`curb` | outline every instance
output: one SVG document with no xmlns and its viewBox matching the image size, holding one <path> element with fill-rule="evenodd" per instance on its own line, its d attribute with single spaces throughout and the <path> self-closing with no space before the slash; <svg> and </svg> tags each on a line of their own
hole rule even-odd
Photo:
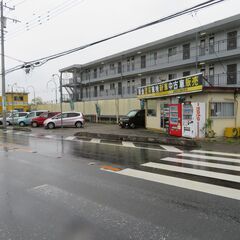
<svg viewBox="0 0 240 240">
<path fill-rule="evenodd" d="M 33 131 L 29 128 L 22 127 L 22 128 L 13 127 L 12 130 L 17 131 L 21 131 L 30 132 Z"/>
<path fill-rule="evenodd" d="M 83 132 L 79 132 L 74 134 L 74 136 L 81 138 L 82 137 L 95 138 L 99 138 L 105 140 L 110 140 L 127 141 L 136 142 L 153 143 L 162 144 L 173 145 L 189 147 L 198 147 L 199 145 L 199 143 L 194 140 L 190 139 L 179 138 L 159 137 L 155 137 L 135 136 L 124 135 L 110 134 L 100 133 Z"/>
</svg>

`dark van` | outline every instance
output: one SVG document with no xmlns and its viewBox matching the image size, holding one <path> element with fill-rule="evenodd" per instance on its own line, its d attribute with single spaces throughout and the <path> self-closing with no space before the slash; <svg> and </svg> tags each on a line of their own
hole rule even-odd
<svg viewBox="0 0 240 240">
<path fill-rule="evenodd" d="M 145 110 L 132 110 L 125 116 L 120 118 L 119 125 L 120 127 L 124 128 L 128 128 L 128 127 L 132 128 L 141 127 L 145 127 Z"/>
</svg>

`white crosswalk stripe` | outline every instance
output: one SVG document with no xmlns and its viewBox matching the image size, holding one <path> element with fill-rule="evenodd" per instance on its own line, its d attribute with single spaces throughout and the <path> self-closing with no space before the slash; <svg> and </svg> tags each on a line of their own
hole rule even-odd
<svg viewBox="0 0 240 240">
<path fill-rule="evenodd" d="M 187 157 L 193 158 L 204 159 L 213 160 L 222 161 L 229 162 L 240 163 L 240 159 L 233 158 L 229 158 L 216 156 L 200 155 L 196 154 L 182 153 L 180 154 L 178 154 L 178 156 Z"/>
<path fill-rule="evenodd" d="M 209 167 L 223 169 L 231 170 L 236 171 L 240 171 L 240 166 L 236 166 L 232 165 L 214 163 L 203 161 L 197 161 L 185 159 L 179 158 L 166 157 L 166 158 L 161 159 L 161 161 L 166 161 L 178 163 L 189 164 L 197 166 Z"/>
<path fill-rule="evenodd" d="M 212 154 L 216 155 L 229 156 L 236 157 L 240 157 L 240 154 L 232 153 L 219 152 L 213 151 L 198 150 L 192 150 L 191 152 L 195 153 L 199 153 Z"/>
<path fill-rule="evenodd" d="M 179 172 L 183 173 L 192 174 L 194 175 L 208 177 L 216 179 L 222 179 L 226 180 L 240 183 L 240 176 L 233 175 L 222 173 L 215 173 L 217 172 L 203 170 L 190 168 L 184 167 L 175 166 L 164 164 L 163 164 L 151 162 L 143 164 L 142 165 L 142 166 L 151 167 L 153 168 L 166 170 L 171 171 Z"/>
<path fill-rule="evenodd" d="M 77 138 L 74 136 L 68 136 L 70 137 L 66 137 L 65 140 L 67 140 L 71 141 Z"/>
<path fill-rule="evenodd" d="M 190 151 L 194 153 L 181 153 L 177 154 L 177 157 L 167 157 L 160 159 L 160 162 L 148 162 L 141 165 L 140 170 L 132 169 L 128 168 L 118 172 L 118 174 L 146 180 L 156 182 L 173 186 L 206 193 L 233 199 L 240 200 L 240 158 L 237 154 L 217 152 L 212 152 L 201 150 L 196 151 Z M 155 169 L 153 174 L 151 171 Z M 214 162 L 210 161 L 214 159 Z M 207 154 L 209 155 L 202 155 Z"/>
<path fill-rule="evenodd" d="M 226 187 L 218 186 L 206 183 L 184 179 L 162 175 L 154 173 L 151 173 L 143 171 L 128 168 L 121 171 L 117 172 L 119 174 L 132 177 L 143 179 L 150 181 L 161 183 L 169 185 L 187 189 L 192 190 L 203 192 L 216 195 L 234 199 L 239 200 L 240 200 L 240 190 L 228 188 Z"/>
<path fill-rule="evenodd" d="M 159 145 L 166 150 L 166 151 L 179 153 L 183 152 L 183 151 L 173 146 L 165 145 Z"/>
<path fill-rule="evenodd" d="M 101 141 L 101 139 L 93 138 L 93 140 L 92 138 L 90 142 L 95 143 L 100 143 Z"/>
<path fill-rule="evenodd" d="M 135 147 L 134 143 L 125 141 L 122 141 L 122 145 L 128 147 Z"/>
</svg>

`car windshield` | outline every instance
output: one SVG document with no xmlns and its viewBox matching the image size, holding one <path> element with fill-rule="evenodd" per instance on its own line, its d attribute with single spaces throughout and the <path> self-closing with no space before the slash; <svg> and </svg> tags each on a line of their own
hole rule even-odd
<svg viewBox="0 0 240 240">
<path fill-rule="evenodd" d="M 131 111 L 126 115 L 129 117 L 134 117 L 138 111 L 137 110 L 133 110 Z"/>
</svg>

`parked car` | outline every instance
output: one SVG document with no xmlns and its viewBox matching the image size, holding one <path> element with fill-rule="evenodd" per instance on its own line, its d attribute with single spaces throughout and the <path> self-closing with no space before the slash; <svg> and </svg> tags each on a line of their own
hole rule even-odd
<svg viewBox="0 0 240 240">
<path fill-rule="evenodd" d="M 83 114 L 80 112 L 66 112 L 62 113 L 61 115 L 61 113 L 51 118 L 45 120 L 44 123 L 44 127 L 47 129 L 52 129 L 56 127 L 60 127 L 61 125 L 61 119 L 62 117 L 62 122 L 64 127 L 68 126 L 69 127 L 76 127 L 78 128 L 83 127 L 85 122 Z"/>
<path fill-rule="evenodd" d="M 120 127 L 125 128 L 129 127 L 133 128 L 140 127 L 145 127 L 145 110 L 132 110 L 125 116 L 120 118 L 119 125 Z"/>
<path fill-rule="evenodd" d="M 38 110 L 36 111 L 32 111 L 27 115 L 24 117 L 19 118 L 18 121 L 18 125 L 22 127 L 25 126 L 30 125 L 33 118 L 35 118 L 41 115 L 42 113 L 47 112 L 49 111 L 47 110 Z"/>
<path fill-rule="evenodd" d="M 30 113 L 28 112 L 16 112 L 10 115 L 10 116 L 6 118 L 6 121 L 7 125 L 13 125 L 18 124 L 18 119 L 19 119 L 28 115 Z"/>
<path fill-rule="evenodd" d="M 18 123 L 18 119 L 21 117 L 23 117 L 27 115 L 29 113 L 27 112 L 19 112 L 15 110 L 11 112 L 7 112 L 6 115 L 6 125 L 11 125 L 16 124 Z M 4 124 L 3 123 L 3 119 L 1 116 L 0 121 L 0 125 Z"/>
<path fill-rule="evenodd" d="M 35 118 L 33 118 L 31 122 L 31 126 L 34 127 L 42 126 L 45 120 L 49 118 L 51 118 L 55 116 L 61 112 L 45 112 L 43 113 L 39 116 Z"/>
</svg>

